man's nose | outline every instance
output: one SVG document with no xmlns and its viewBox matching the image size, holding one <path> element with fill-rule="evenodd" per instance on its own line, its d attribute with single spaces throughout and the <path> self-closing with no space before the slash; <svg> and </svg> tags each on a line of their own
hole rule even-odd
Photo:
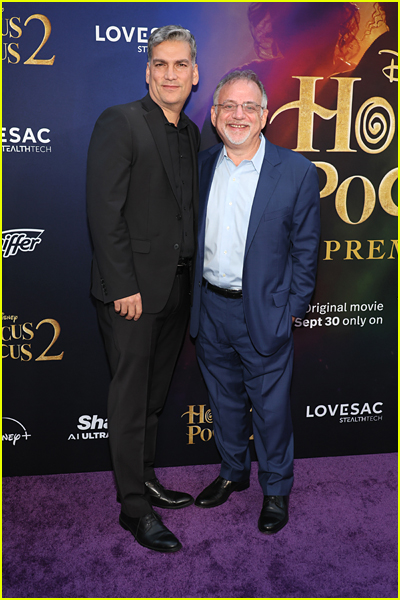
<svg viewBox="0 0 400 600">
<path fill-rule="evenodd" d="M 241 104 L 237 104 L 237 105 L 234 111 L 233 116 L 238 119 L 240 119 L 244 117 L 244 113 L 243 108 Z"/>
<path fill-rule="evenodd" d="M 169 80 L 175 79 L 176 77 L 176 73 L 175 73 L 173 65 L 169 65 L 171 66 L 167 66 L 165 73 L 165 78 Z"/>
</svg>

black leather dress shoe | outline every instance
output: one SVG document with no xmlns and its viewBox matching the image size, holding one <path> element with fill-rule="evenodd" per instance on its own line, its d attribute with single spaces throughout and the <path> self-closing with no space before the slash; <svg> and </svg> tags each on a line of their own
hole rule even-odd
<svg viewBox="0 0 400 600">
<path fill-rule="evenodd" d="M 152 512 L 138 518 L 130 517 L 121 512 L 119 519 L 120 525 L 126 530 L 131 532 L 139 544 L 149 549 L 161 552 L 170 553 L 175 552 L 181 549 L 182 545 L 170 530 L 164 526 L 159 516 Z"/>
<path fill-rule="evenodd" d="M 146 490 L 152 505 L 160 508 L 175 509 L 184 508 L 194 503 L 194 499 L 191 495 L 184 493 L 165 489 L 159 481 L 156 478 L 145 482 Z"/>
<path fill-rule="evenodd" d="M 284 527 L 288 521 L 288 496 L 274 496 L 266 495 L 264 498 L 263 505 L 258 523 L 258 528 L 262 533 L 271 534 L 276 533 Z"/>
<path fill-rule="evenodd" d="M 232 492 L 246 490 L 249 486 L 249 481 L 241 482 L 236 482 L 230 481 L 218 476 L 212 483 L 199 494 L 195 501 L 195 505 L 199 507 L 206 508 L 216 507 L 224 503 L 228 499 Z"/>
</svg>

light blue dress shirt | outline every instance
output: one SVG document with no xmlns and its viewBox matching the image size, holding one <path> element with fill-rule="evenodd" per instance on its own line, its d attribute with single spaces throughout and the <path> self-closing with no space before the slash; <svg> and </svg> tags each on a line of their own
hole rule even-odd
<svg viewBox="0 0 400 600">
<path fill-rule="evenodd" d="M 237 167 L 227 155 L 225 146 L 222 148 L 215 171 L 208 202 L 206 220 L 204 264 L 203 276 L 208 282 L 219 287 L 229 289 L 241 289 L 245 246 L 250 216 L 254 197 L 265 152 L 265 136 L 260 135 L 261 143 L 254 157 L 250 160 L 243 160 Z"/>
</svg>

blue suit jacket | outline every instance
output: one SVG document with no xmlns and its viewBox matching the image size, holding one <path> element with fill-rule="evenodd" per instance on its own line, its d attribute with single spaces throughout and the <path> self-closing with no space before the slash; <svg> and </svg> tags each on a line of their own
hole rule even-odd
<svg viewBox="0 0 400 600">
<path fill-rule="evenodd" d="M 255 194 L 248 228 L 244 259 L 242 284 L 245 319 L 250 337 L 256 349 L 263 355 L 270 355 L 277 351 L 291 336 L 292 316 L 301 317 L 305 314 L 314 288 L 320 231 L 318 175 L 315 166 L 304 157 L 290 150 L 276 146 L 266 140 L 265 155 Z M 199 212 L 198 247 L 196 259 L 190 331 L 191 337 L 196 337 L 199 329 L 204 255 L 205 225 L 209 193 L 222 143 L 199 154 Z"/>
</svg>

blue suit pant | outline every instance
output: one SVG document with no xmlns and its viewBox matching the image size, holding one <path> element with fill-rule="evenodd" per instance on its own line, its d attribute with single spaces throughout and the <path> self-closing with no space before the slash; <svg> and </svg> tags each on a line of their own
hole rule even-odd
<svg viewBox="0 0 400 600">
<path fill-rule="evenodd" d="M 259 466 L 258 476 L 264 495 L 289 495 L 293 482 L 293 433 L 290 408 L 290 390 L 293 360 L 293 336 L 273 355 L 263 357 L 253 346 L 247 330 L 242 299 L 224 298 L 203 286 L 200 319 L 200 327 L 196 342 L 197 357 L 209 394 L 216 444 L 222 458 L 220 475 L 227 480 L 242 482 L 249 478 L 251 464 L 249 446 L 252 421 L 255 447 Z"/>
</svg>

